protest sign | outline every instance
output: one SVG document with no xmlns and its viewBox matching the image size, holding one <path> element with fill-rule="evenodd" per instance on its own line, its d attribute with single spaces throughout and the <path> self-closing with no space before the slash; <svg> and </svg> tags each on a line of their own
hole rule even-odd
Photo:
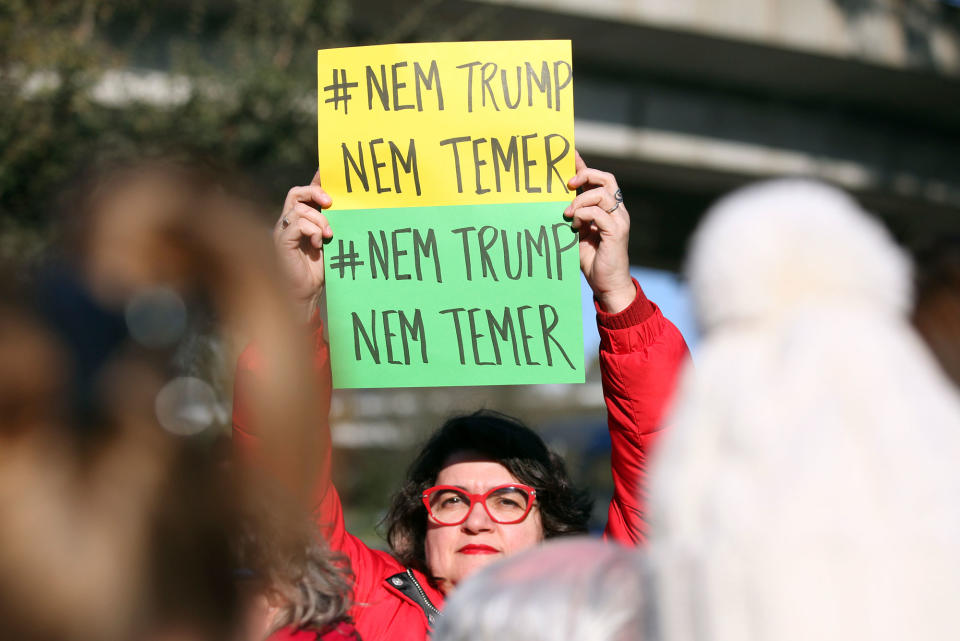
<svg viewBox="0 0 960 641">
<path fill-rule="evenodd" d="M 339 388 L 509 384 L 584 381 L 577 236 L 561 215 L 573 195 L 565 187 L 574 170 L 573 93 L 569 41 L 392 44 L 318 51 L 318 137 L 320 176 L 335 205 L 326 212 L 335 235 L 325 248 L 328 320 L 334 386 Z"/>
</svg>

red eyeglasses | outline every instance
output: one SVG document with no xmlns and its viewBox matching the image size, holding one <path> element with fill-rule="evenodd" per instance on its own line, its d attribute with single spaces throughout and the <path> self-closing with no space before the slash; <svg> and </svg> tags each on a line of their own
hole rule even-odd
<svg viewBox="0 0 960 641">
<path fill-rule="evenodd" d="M 424 491 L 422 495 L 423 503 L 432 519 L 438 524 L 447 526 L 460 524 L 467 520 L 475 503 L 479 502 L 493 521 L 502 524 L 514 524 L 523 521 L 531 510 L 536 497 L 536 489 L 522 484 L 507 484 L 494 487 L 482 494 L 473 494 L 460 487 L 446 485 L 434 486 Z"/>
</svg>

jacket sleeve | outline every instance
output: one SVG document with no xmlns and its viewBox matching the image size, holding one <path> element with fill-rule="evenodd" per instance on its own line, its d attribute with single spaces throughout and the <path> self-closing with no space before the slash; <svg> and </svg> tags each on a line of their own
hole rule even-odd
<svg viewBox="0 0 960 641">
<path fill-rule="evenodd" d="M 354 600 L 359 603 L 364 602 L 371 590 L 375 589 L 380 581 L 380 566 L 383 562 L 378 555 L 361 541 L 346 531 L 340 498 L 331 480 L 331 441 L 328 417 L 332 384 L 329 359 L 329 348 L 322 334 L 322 328 L 318 325 L 313 331 L 314 353 L 314 365 L 317 370 L 323 411 L 316 421 L 321 434 L 318 454 L 321 458 L 312 491 L 313 514 L 321 534 L 325 536 L 331 548 L 343 554 L 349 559 L 354 576 Z M 234 455 L 241 464 L 257 465 L 263 447 L 256 428 L 253 424 L 250 403 L 262 367 L 257 347 L 252 345 L 246 348 L 239 358 L 234 383 L 232 434 Z"/>
<path fill-rule="evenodd" d="M 677 329 L 645 295 L 636 280 L 637 296 L 628 308 L 617 314 L 604 313 L 597 305 L 597 319 L 600 338 L 600 361 L 602 382 L 612 446 L 611 459 L 614 493 L 609 509 L 605 536 L 626 544 L 640 544 L 646 541 L 647 525 L 645 521 L 646 477 L 648 458 L 652 447 L 664 429 L 661 421 L 676 385 L 680 369 L 689 356 L 685 341 Z"/>
</svg>

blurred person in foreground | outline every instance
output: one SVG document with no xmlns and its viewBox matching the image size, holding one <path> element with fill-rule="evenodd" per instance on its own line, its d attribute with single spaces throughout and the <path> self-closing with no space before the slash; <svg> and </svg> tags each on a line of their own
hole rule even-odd
<svg viewBox="0 0 960 641">
<path fill-rule="evenodd" d="M 167 161 L 138 161 L 96 172 L 66 196 L 66 236 L 57 256 L 33 286 L 34 307 L 25 303 L 26 296 L 9 296 L 0 301 L 0 575 L 0 627 L 4 638 L 23 640 L 212 641 L 261 638 L 242 628 L 234 551 L 242 527 L 261 535 L 266 523 L 288 534 L 280 539 L 287 548 L 310 544 L 299 528 L 282 528 L 292 514 L 304 519 L 302 482 L 313 463 L 294 451 L 312 441 L 309 418 L 316 411 L 312 396 L 291 385 L 286 376 L 312 377 L 286 298 L 274 291 L 276 267 L 270 246 L 244 203 L 226 196 L 218 182 L 195 166 Z M 195 390 L 211 386 L 183 375 L 192 373 L 190 324 L 200 319 L 272 346 L 266 365 L 285 389 L 269 386 L 250 401 L 254 412 L 283 422 L 276 427 L 285 442 L 267 441 L 263 451 L 272 476 L 284 482 L 283 511 L 253 507 L 262 483 L 252 469 L 230 476 L 205 435 L 191 437 L 196 413 L 210 412 L 212 398 Z M 284 606 L 271 582 L 262 588 Z"/>
<path fill-rule="evenodd" d="M 614 543 L 579 537 L 550 542 L 483 568 L 469 577 L 451 597 L 431 639 L 435 641 L 643 641 L 647 636 L 644 613 L 646 568 L 642 556 L 637 550 Z"/>
<path fill-rule="evenodd" d="M 960 638 L 960 493 L 960 401 L 910 324 L 911 265 L 883 228 L 843 192 L 816 182 L 784 180 L 749 186 L 717 202 L 696 232 L 687 266 L 698 317 L 705 333 L 695 369 L 685 371 L 673 413 L 674 427 L 658 452 L 651 477 L 651 557 L 662 641 L 828 641 Z"/>
<path fill-rule="evenodd" d="M 943 369 L 956 386 L 960 389 L 960 235 L 940 242 L 920 253 L 917 260 L 917 287 L 916 302 L 913 312 L 913 322 L 920 334 L 928 344 Z"/>
<path fill-rule="evenodd" d="M 329 478 L 329 445 L 320 447 L 321 468 L 315 482 L 314 505 L 317 524 L 329 538 L 331 547 L 349 557 L 355 577 L 352 615 L 364 641 L 404 640 L 423 641 L 442 610 L 444 599 L 472 572 L 498 559 L 540 544 L 544 539 L 586 532 L 591 503 L 586 492 L 572 484 L 561 458 L 548 449 L 539 435 L 516 419 L 488 410 L 451 418 L 432 435 L 413 462 L 386 515 L 390 553 L 372 549 L 346 531 L 340 499 Z M 564 211 L 557 210 L 557 220 L 570 219 L 578 237 L 581 270 L 594 293 L 601 342 L 600 363 L 612 445 L 611 463 L 615 489 L 608 513 L 606 536 L 633 545 L 645 540 L 644 482 L 647 455 L 662 429 L 661 416 L 688 350 L 682 337 L 630 276 L 628 253 L 630 218 L 614 175 L 588 167 L 577 154 L 576 175 L 567 182 L 570 190 L 584 189 Z M 324 241 L 335 234 L 321 210 L 334 204 L 315 176 L 313 184 L 290 189 L 274 233 L 275 242 L 286 269 L 289 287 L 305 318 L 313 317 L 315 361 L 324 381 L 317 396 L 330 403 L 329 351 L 314 309 L 324 286 Z M 234 403 L 234 440 L 240 457 L 255 456 L 265 428 L 248 414 L 245 398 L 267 379 L 257 360 L 267 352 L 261 346 L 243 354 L 238 365 Z M 318 419 L 317 432 L 329 444 L 329 427 L 323 414 Z"/>
</svg>

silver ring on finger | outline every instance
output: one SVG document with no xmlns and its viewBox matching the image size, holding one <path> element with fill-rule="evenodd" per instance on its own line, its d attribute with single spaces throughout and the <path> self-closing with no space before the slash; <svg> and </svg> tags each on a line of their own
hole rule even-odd
<svg viewBox="0 0 960 641">
<path fill-rule="evenodd" d="M 280 222 L 280 226 L 281 230 L 285 230 L 291 223 L 288 217 L 287 216 L 283 216 Z"/>
<path fill-rule="evenodd" d="M 612 213 L 620 207 L 623 202 L 623 197 L 621 189 L 618 188 L 613 197 L 615 201 L 615 204 L 612 208 L 604 210 L 608 213 Z"/>
</svg>

